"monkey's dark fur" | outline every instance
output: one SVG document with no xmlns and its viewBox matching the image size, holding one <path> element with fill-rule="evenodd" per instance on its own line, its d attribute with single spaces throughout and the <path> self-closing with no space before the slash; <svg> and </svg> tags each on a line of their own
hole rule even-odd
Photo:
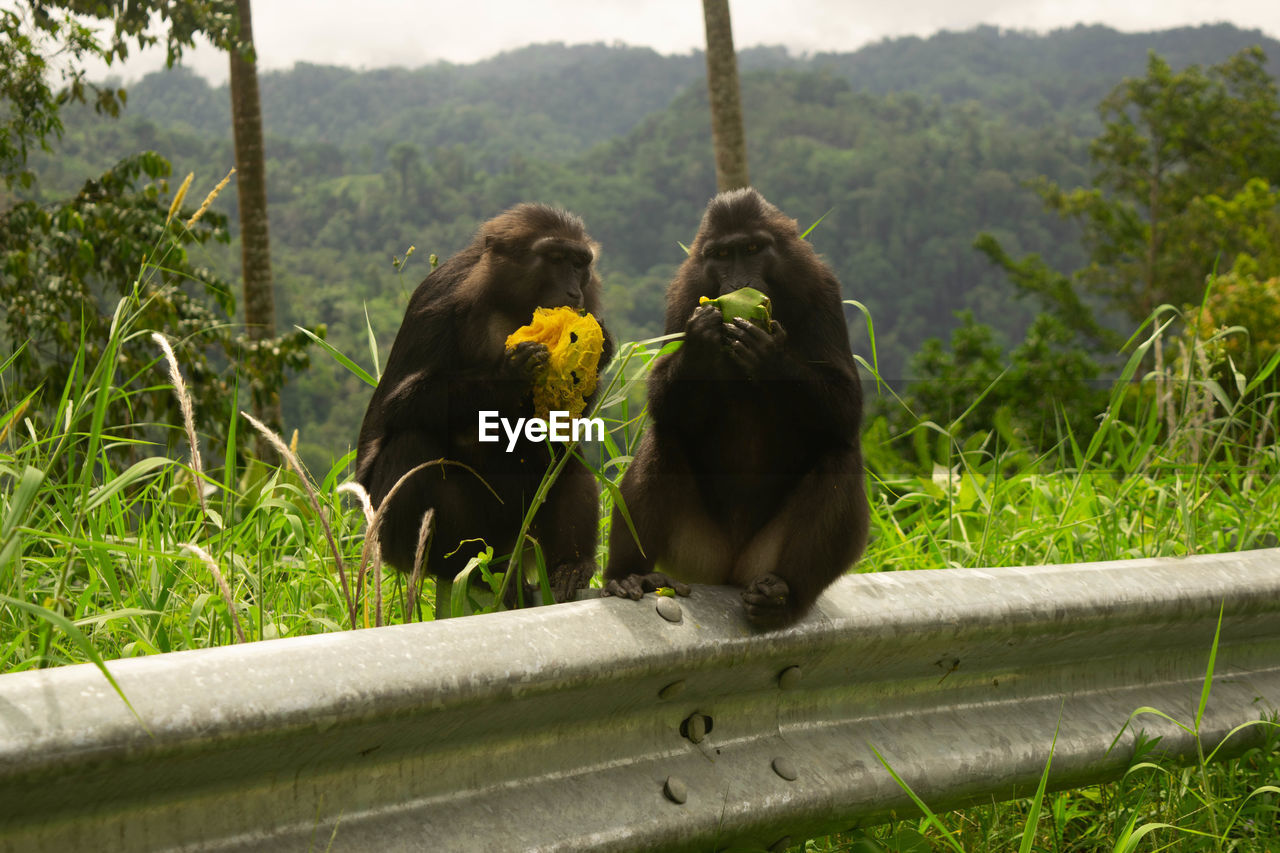
<svg viewBox="0 0 1280 853">
<path fill-rule="evenodd" d="M 750 188 L 717 195 L 710 203 L 689 254 L 667 292 L 666 333 L 685 332 L 682 348 L 657 360 L 648 382 L 650 425 L 620 487 L 643 549 L 643 555 L 616 508 L 613 515 L 605 594 L 635 598 L 672 579 L 694 582 L 742 586 L 747 619 L 760 628 L 786 625 L 803 615 L 821 592 L 857 560 L 865 546 L 869 521 L 860 444 L 862 393 L 843 318 L 840 285 L 831 271 L 798 234 L 796 224 Z M 726 325 L 715 306 L 699 306 L 699 296 L 714 298 L 748 285 L 771 296 L 774 321 L 768 332 L 742 319 Z"/>
<path fill-rule="evenodd" d="M 497 493 L 502 502 L 473 474 L 458 466 L 436 465 L 414 475 L 396 493 L 381 525 L 380 543 L 384 560 L 403 571 L 411 571 L 423 512 L 435 509 L 435 529 L 427 559 L 428 571 L 451 578 L 479 548 L 473 545 L 446 559 L 465 539 L 483 539 L 499 555 L 510 552 L 527 508 L 552 458 L 545 445 L 521 439 L 511 453 L 504 434 L 498 443 L 478 442 L 478 412 L 491 409 L 507 420 L 532 417 L 532 377 L 550 356 L 544 344 L 526 341 L 507 353 L 506 336 L 530 322 L 535 308 L 567 306 L 588 311 L 599 320 L 601 285 L 593 270 L 594 246 L 577 216 L 543 205 L 521 204 L 482 224 L 468 247 L 438 267 L 414 291 L 381 379 L 369 404 L 359 435 L 356 476 L 377 507 L 404 473 L 422 463 L 442 458 L 467 464 Z M 593 475 L 577 460 L 568 461 L 530 529 L 542 547 L 556 600 L 569 599 L 594 574 L 598 521 L 598 491 Z M 611 355 L 612 343 L 606 330 L 601 370 Z"/>
</svg>

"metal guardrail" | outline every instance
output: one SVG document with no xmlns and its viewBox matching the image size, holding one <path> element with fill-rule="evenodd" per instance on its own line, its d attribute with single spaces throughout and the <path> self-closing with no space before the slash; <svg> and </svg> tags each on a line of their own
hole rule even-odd
<svg viewBox="0 0 1280 853">
<path fill-rule="evenodd" d="M 1058 788 L 1103 780 L 1123 772 L 1132 751 L 1132 729 L 1108 752 L 1131 710 L 1151 705 L 1187 722 L 1194 718 L 1220 605 L 1224 612 L 1211 700 L 1201 726 L 1207 744 L 1280 706 L 1280 549 L 1234 554 L 1026 568 L 945 570 L 853 575 L 833 586 L 805 620 L 784 632 L 751 633 L 734 590 L 698 587 L 690 599 L 598 600 L 458 620 L 274 641 L 112 662 L 109 667 L 151 732 L 146 732 L 92 665 L 0 676 L 0 851 L 209 849 L 332 850 L 701 850 L 771 846 L 913 810 L 911 802 L 873 755 L 873 746 L 927 803 L 939 808 L 1033 792 L 1060 722 L 1049 784 Z M 1136 722 L 1173 754 L 1194 755 L 1193 740 L 1153 714 Z M 1243 749 L 1258 726 L 1232 738 Z"/>
</svg>

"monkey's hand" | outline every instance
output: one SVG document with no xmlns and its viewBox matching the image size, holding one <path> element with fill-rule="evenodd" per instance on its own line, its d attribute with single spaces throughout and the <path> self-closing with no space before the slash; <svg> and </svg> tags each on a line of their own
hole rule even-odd
<svg viewBox="0 0 1280 853">
<path fill-rule="evenodd" d="M 505 352 L 503 368 L 511 378 L 523 380 L 527 383 L 532 383 L 534 378 L 545 373 L 548 368 L 550 357 L 549 349 L 542 342 L 524 340 Z"/>
<path fill-rule="evenodd" d="M 770 331 L 765 330 L 745 319 L 737 318 L 730 324 L 725 324 L 729 347 L 730 358 L 750 378 L 761 378 L 772 372 L 784 350 L 787 334 L 776 320 L 771 322 Z"/>
<path fill-rule="evenodd" d="M 555 603 L 560 603 L 574 600 L 578 590 L 586 587 L 597 568 L 595 560 L 570 561 L 566 560 L 552 569 L 550 573 L 550 585 Z"/>
<path fill-rule="evenodd" d="M 742 593 L 747 618 L 750 624 L 759 628 L 779 628 L 792 621 L 790 593 L 789 587 L 785 580 L 774 574 L 770 573 L 761 576 L 752 581 Z"/>
<path fill-rule="evenodd" d="M 651 592 L 663 587 L 671 587 L 679 596 L 689 596 L 690 587 L 659 572 L 653 572 L 645 575 L 634 574 L 609 581 L 600 593 L 602 597 L 614 596 L 638 600 L 647 592 Z"/>
<path fill-rule="evenodd" d="M 687 321 L 685 332 L 686 340 L 691 346 L 717 351 L 727 342 L 726 333 L 727 328 L 720 310 L 715 305 L 704 304 L 694 310 Z"/>
</svg>

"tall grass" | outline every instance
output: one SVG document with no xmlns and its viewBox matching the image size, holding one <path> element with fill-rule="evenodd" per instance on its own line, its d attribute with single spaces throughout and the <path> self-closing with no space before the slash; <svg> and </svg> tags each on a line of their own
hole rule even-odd
<svg viewBox="0 0 1280 853">
<path fill-rule="evenodd" d="M 1157 361 L 1154 369 L 1144 369 L 1178 317 L 1170 308 L 1160 308 L 1132 340 L 1129 357 L 1098 420 L 1098 429 L 1086 439 L 1065 429 L 1053 449 L 1041 452 L 1009 430 L 970 433 L 961 417 L 946 425 L 919 420 L 911 431 L 919 458 L 933 463 L 927 468 L 876 452 L 876 443 L 890 440 L 884 420 L 872 424 L 865 439 L 872 478 L 874 540 L 859 568 L 865 571 L 988 565 L 1028 565 L 1223 552 L 1276 545 L 1280 527 L 1280 446 L 1275 442 L 1276 394 L 1275 371 L 1280 352 L 1250 378 L 1240 377 L 1231 394 L 1223 389 L 1207 361 L 1171 365 Z"/>
<path fill-rule="evenodd" d="M 166 381 L 185 399 L 181 370 L 164 338 L 155 335 L 155 373 L 131 384 L 113 375 L 110 355 L 126 342 L 154 335 L 136 327 L 140 296 L 119 304 L 106 356 L 92 367 L 79 357 L 65 387 L 37 408 L 28 394 L 0 400 L 0 614 L 0 671 L 92 659 L 85 645 L 53 623 L 50 613 L 69 619 L 105 658 L 249 640 L 410 621 L 422 611 L 402 576 L 374 565 L 364 547 L 369 515 L 350 481 L 350 453 L 314 478 L 277 437 L 283 466 L 254 462 L 239 469 L 231 452 L 212 472 L 203 469 L 195 425 L 112 425 L 104 420 L 109 403 Z M 948 424 L 918 421 L 912 436 L 923 465 L 887 455 L 884 421 L 871 424 L 866 436 L 874 537 L 858 571 L 1053 563 L 1236 550 L 1275 544 L 1280 507 L 1280 451 L 1275 438 L 1276 393 L 1258 393 L 1274 375 L 1276 358 L 1227 394 L 1201 360 L 1190 359 L 1139 373 L 1161 347 L 1174 316 L 1163 308 L 1139 334 L 1096 432 L 1086 441 L 1067 432 L 1051 452 L 1034 451 L 1009 432 L 967 433 L 962 417 Z M 604 380 L 597 411 L 611 426 L 603 446 L 570 448 L 595 470 L 602 484 L 602 553 L 617 485 L 645 422 L 642 380 L 667 339 L 623 345 Z M 468 569 L 500 580 L 509 555 L 481 554 Z M 188 453 L 170 454 L 167 433 L 181 431 Z M 488 609 L 460 594 L 450 612 Z M 226 430 L 233 437 L 252 426 L 238 418 Z M 433 597 L 430 578 L 412 591 Z M 875 365 L 863 363 L 881 388 Z"/>
</svg>

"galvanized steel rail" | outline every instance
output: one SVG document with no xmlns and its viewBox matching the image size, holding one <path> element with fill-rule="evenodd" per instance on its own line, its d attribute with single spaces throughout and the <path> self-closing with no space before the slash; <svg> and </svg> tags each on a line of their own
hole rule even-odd
<svg viewBox="0 0 1280 853">
<path fill-rule="evenodd" d="M 1117 776 L 1132 753 L 1132 729 L 1107 751 L 1131 711 L 1149 705 L 1189 722 L 1194 716 L 1220 606 L 1224 615 L 1211 701 L 1201 727 L 1207 743 L 1280 707 L 1280 549 L 1233 554 L 1042 567 L 865 574 L 842 578 L 803 622 L 783 632 L 751 633 L 734 590 L 697 587 L 690 599 L 598 600 L 459 620 L 284 640 L 112 662 L 109 666 L 151 732 L 146 732 L 92 665 L 0 676 L 0 851 L 211 849 L 464 850 L 710 850 L 745 844 L 766 847 L 912 810 L 909 799 L 872 754 L 873 746 L 932 807 L 1033 791 L 1060 720 L 1051 784 L 1059 788 Z M 1191 738 L 1152 714 L 1138 724 L 1174 754 L 1194 754 Z M 1232 740 L 1245 748 L 1254 727 Z"/>
</svg>

